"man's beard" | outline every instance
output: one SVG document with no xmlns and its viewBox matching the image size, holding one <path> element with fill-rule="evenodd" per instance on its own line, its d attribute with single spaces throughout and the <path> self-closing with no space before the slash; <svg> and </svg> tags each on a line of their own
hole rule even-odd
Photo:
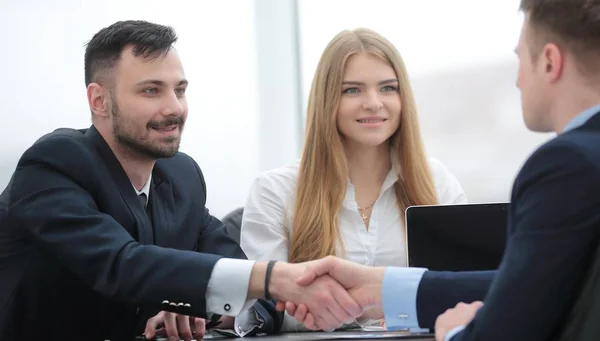
<svg viewBox="0 0 600 341">
<path fill-rule="evenodd" d="M 163 127 L 173 125 L 177 125 L 177 129 L 183 130 L 184 122 L 181 117 L 170 116 L 161 121 L 152 121 L 147 124 L 145 131 L 138 131 L 134 122 L 122 115 L 115 101 L 113 101 L 113 107 L 111 111 L 113 117 L 112 130 L 117 143 L 140 156 L 155 160 L 155 159 L 171 157 L 178 152 L 180 144 L 180 137 L 169 137 L 165 138 L 160 141 L 154 141 L 150 139 L 149 134 L 150 129 Z"/>
</svg>

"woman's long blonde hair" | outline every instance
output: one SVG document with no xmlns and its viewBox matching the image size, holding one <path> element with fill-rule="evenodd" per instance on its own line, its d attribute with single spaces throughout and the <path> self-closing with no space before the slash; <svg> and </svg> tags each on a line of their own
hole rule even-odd
<svg viewBox="0 0 600 341">
<path fill-rule="evenodd" d="M 389 41 L 372 30 L 362 28 L 350 31 L 343 31 L 334 37 L 321 56 L 312 84 L 308 105 L 305 139 L 298 176 L 293 215 L 293 231 L 290 239 L 289 262 L 300 262 L 312 260 L 336 254 L 336 246 L 341 244 L 338 222 L 338 215 L 343 203 L 347 184 L 348 172 L 342 139 L 337 128 L 336 118 L 339 105 L 346 62 L 353 55 L 360 53 L 369 53 L 379 57 L 393 68 L 399 81 L 399 91 L 402 104 L 399 128 L 390 140 L 394 168 L 400 172 L 395 188 L 399 210 L 402 214 L 409 205 L 437 204 L 437 198 L 432 177 L 424 149 L 417 117 L 416 106 L 404 63 L 398 51 Z"/>
</svg>

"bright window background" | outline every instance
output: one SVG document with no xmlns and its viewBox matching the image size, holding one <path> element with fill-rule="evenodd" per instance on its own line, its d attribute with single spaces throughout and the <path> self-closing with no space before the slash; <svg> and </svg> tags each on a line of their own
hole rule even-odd
<svg viewBox="0 0 600 341">
<path fill-rule="evenodd" d="M 0 5 L 0 28 L 5 49 L 0 55 L 3 79 L 0 83 L 0 111 L 6 130 L 0 137 L 0 189 L 4 188 L 22 152 L 42 135 L 60 127 L 86 128 L 91 124 L 85 89 L 83 63 L 84 45 L 98 30 L 119 20 L 142 19 L 173 26 L 179 37 L 177 45 L 190 85 L 188 89 L 189 116 L 182 142 L 182 150 L 196 159 L 202 169 L 207 180 L 209 209 L 219 217 L 244 204 L 250 184 L 260 169 L 260 152 L 266 149 L 260 147 L 257 64 L 254 1 L 224 0 L 214 1 L 106 0 L 101 3 L 75 0 L 1 0 Z"/>
<path fill-rule="evenodd" d="M 370 28 L 385 36 L 398 48 L 407 66 L 419 108 L 421 126 L 428 153 L 443 162 L 461 182 L 471 202 L 488 202 L 509 200 L 512 181 L 526 157 L 550 136 L 528 132 L 522 122 L 519 93 L 515 85 L 517 73 L 517 59 L 513 52 L 518 39 L 522 17 L 518 10 L 519 0 L 457 0 L 453 1 L 437 0 L 430 1 L 412 0 L 331 0 L 323 1 L 299 0 L 300 45 L 302 69 L 302 85 L 305 102 L 320 55 L 328 42 L 341 30 L 362 27 Z"/>
<path fill-rule="evenodd" d="M 528 154 L 549 136 L 528 132 L 522 123 L 518 92 L 514 85 L 516 77 L 516 59 L 512 52 L 517 40 L 521 21 L 517 0 L 432 0 L 175 0 L 168 2 L 157 0 L 104 0 L 101 6 L 93 2 L 76 0 L 0 0 L 0 30 L 5 48 L 0 55 L 0 67 L 2 72 L 0 114 L 6 129 L 0 137 L 0 190 L 5 187 L 22 152 L 43 134 L 60 127 L 86 127 L 91 125 L 83 78 L 84 43 L 98 30 L 118 20 L 141 19 L 174 26 L 180 38 L 177 44 L 190 85 L 188 95 L 190 113 L 181 149 L 196 159 L 205 174 L 208 187 L 208 206 L 218 218 L 244 204 L 252 181 L 262 171 L 294 161 L 299 155 L 306 98 L 317 62 L 325 45 L 339 30 L 364 26 L 379 31 L 396 45 L 405 59 L 419 106 L 423 133 L 429 154 L 443 161 L 460 180 L 472 202 L 507 200 L 513 178 Z"/>
</svg>

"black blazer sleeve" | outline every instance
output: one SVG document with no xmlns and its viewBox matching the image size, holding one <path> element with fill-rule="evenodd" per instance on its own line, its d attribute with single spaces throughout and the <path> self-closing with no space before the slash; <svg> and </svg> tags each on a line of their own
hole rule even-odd
<svg viewBox="0 0 600 341">
<path fill-rule="evenodd" d="M 39 141 L 26 151 L 18 163 L 13 179 L 8 217 L 26 231 L 40 248 L 57 259 L 92 288 L 103 295 L 122 302 L 206 318 L 205 292 L 212 269 L 220 256 L 206 253 L 169 249 L 151 245 L 141 245 L 109 215 L 101 213 L 87 188 L 93 187 L 90 182 L 99 180 L 89 176 L 93 171 L 93 167 L 99 162 L 81 142 L 69 136 L 55 137 Z M 185 303 L 179 306 L 162 304 L 163 300 Z"/>
<path fill-rule="evenodd" d="M 600 234 L 600 178 L 597 165 L 593 163 L 571 141 L 555 140 L 537 150 L 523 167 L 516 180 L 513 190 L 508 244 L 503 260 L 483 306 L 465 330 L 454 337 L 453 341 L 495 340 L 530 341 L 551 339 L 562 325 L 570 307 L 576 296 Z"/>
<path fill-rule="evenodd" d="M 422 328 L 433 328 L 437 317 L 448 309 L 453 307 L 460 302 L 465 302 L 482 301 L 486 295 L 495 275 L 496 271 L 454 272 L 448 272 L 426 271 L 419 285 L 417 296 L 417 311 L 419 326 Z"/>
</svg>

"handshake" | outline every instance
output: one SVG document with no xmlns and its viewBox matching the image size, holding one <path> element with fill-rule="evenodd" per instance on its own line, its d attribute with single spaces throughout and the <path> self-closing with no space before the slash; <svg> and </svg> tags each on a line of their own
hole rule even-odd
<svg viewBox="0 0 600 341">
<path fill-rule="evenodd" d="M 368 267 L 335 257 L 329 256 L 319 260 L 295 264 L 280 262 L 275 263 L 268 275 L 267 263 L 263 262 L 256 263 L 252 271 L 249 287 L 249 298 L 272 298 L 277 300 L 277 309 L 281 311 L 285 310 L 310 330 L 330 330 L 338 328 L 344 324 L 354 322 L 357 318 L 364 319 L 378 319 L 383 318 L 382 303 L 382 285 L 385 268 L 381 267 Z"/>
</svg>

